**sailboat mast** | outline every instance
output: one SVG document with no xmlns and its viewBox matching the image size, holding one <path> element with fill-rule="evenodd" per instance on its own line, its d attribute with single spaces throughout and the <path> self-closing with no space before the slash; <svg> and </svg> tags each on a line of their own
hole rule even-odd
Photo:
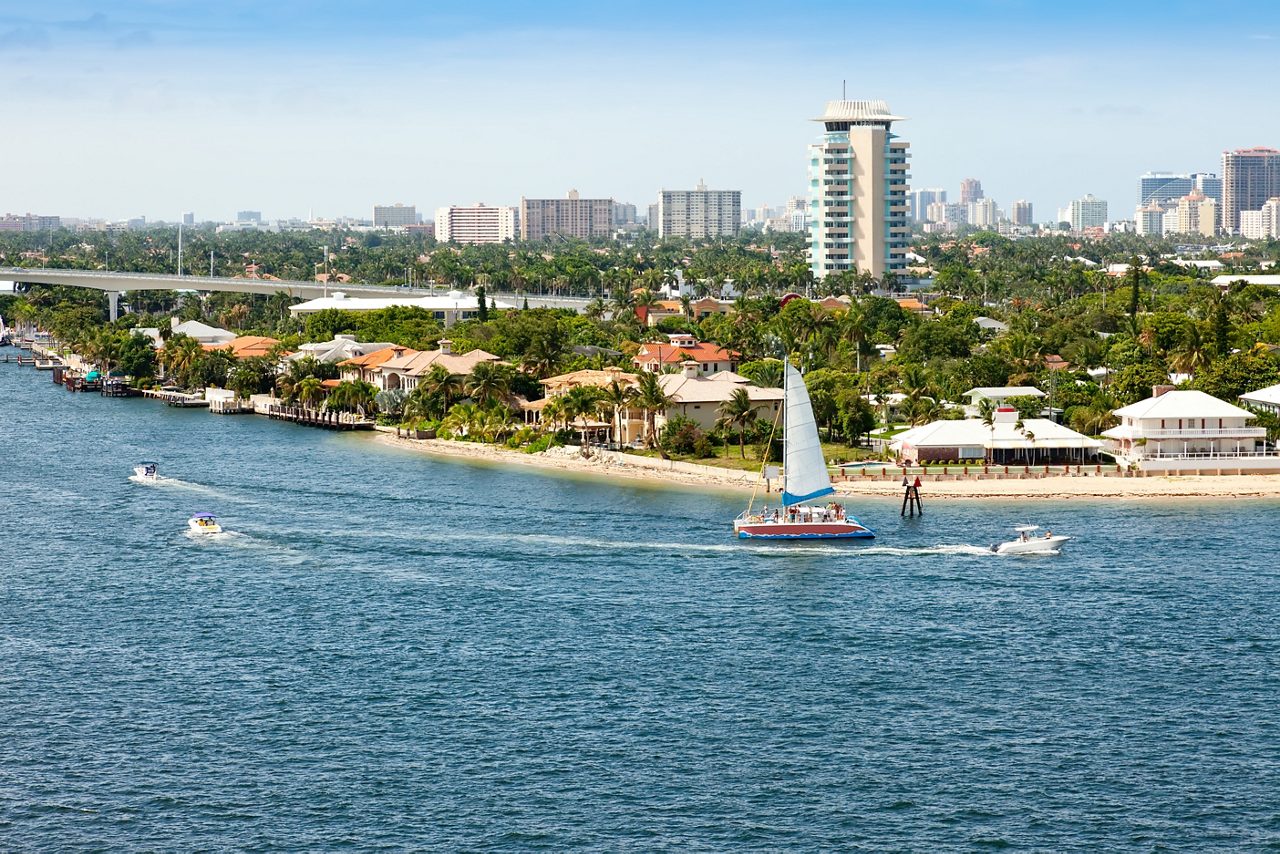
<svg viewBox="0 0 1280 854">
<path fill-rule="evenodd" d="M 789 472 L 786 464 L 787 454 L 788 431 L 786 429 L 786 413 L 789 385 L 788 372 L 789 362 L 789 354 L 784 359 L 784 379 L 782 407 L 781 415 L 784 430 L 783 435 L 781 460 L 782 464 L 782 490 L 784 495 L 787 491 L 787 479 Z"/>
</svg>

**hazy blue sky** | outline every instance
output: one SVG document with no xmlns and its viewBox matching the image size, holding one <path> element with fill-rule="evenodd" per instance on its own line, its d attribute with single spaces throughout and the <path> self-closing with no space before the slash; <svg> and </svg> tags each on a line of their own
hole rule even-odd
<svg viewBox="0 0 1280 854">
<path fill-rule="evenodd" d="M 1132 217 L 1136 175 L 1148 169 L 1217 171 L 1222 149 L 1280 143 L 1276 61 L 1280 51 L 1280 5 L 1274 3 L 1106 2 L 1047 3 L 1018 0 L 895 3 L 827 2 L 483 2 L 442 13 L 431 2 L 360 2 L 120 0 L 112 5 L 62 0 L 28 3 L 0 0 L 0 88 L 4 117 L 0 211 L 175 219 L 187 209 L 204 218 L 228 218 L 239 208 L 261 209 L 268 217 L 369 214 L 371 204 L 404 201 L 428 213 L 446 203 L 516 203 L 520 196 L 559 196 L 569 189 L 647 205 L 660 187 L 690 187 L 701 177 L 715 188 L 741 188 L 745 204 L 778 203 L 805 190 L 805 146 L 819 130 L 811 121 L 847 78 L 850 98 L 883 98 L 910 120 L 898 126 L 913 148 L 912 186 L 956 189 L 961 178 L 975 175 L 998 203 L 1030 198 L 1038 220 L 1086 191 L 1110 200 L 1113 218 Z"/>
</svg>

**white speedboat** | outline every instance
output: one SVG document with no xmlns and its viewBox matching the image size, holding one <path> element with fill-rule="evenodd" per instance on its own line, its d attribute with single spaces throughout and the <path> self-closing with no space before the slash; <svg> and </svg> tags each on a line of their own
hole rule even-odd
<svg viewBox="0 0 1280 854">
<path fill-rule="evenodd" d="M 1022 525 L 1014 529 L 1018 536 L 1015 540 L 991 545 L 991 552 L 1002 555 L 1037 554 L 1052 554 L 1060 552 L 1067 541 L 1073 538 L 1068 536 L 1054 535 L 1052 531 L 1046 531 L 1043 535 L 1039 534 L 1039 526 L 1031 525 Z"/>
<path fill-rule="evenodd" d="M 144 461 L 133 468 L 134 475 L 130 478 L 136 482 L 151 483 L 157 482 L 160 478 L 158 474 L 158 464 L 154 462 Z"/>
<path fill-rule="evenodd" d="M 219 534 L 223 532 L 221 526 L 213 515 L 209 513 L 197 513 L 188 520 L 189 529 L 194 533 L 201 534 Z"/>
</svg>

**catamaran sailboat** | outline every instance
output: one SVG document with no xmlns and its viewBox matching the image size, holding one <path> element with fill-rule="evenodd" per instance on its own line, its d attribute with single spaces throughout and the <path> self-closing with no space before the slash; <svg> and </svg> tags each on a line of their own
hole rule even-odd
<svg viewBox="0 0 1280 854">
<path fill-rule="evenodd" d="M 829 539 L 874 538 L 874 532 L 847 514 L 840 503 L 831 502 L 819 507 L 810 503 L 835 493 L 824 459 L 810 400 L 802 376 L 787 360 L 784 364 L 784 404 L 785 422 L 781 507 L 754 511 L 750 505 L 733 523 L 738 538 L 786 539 Z"/>
</svg>

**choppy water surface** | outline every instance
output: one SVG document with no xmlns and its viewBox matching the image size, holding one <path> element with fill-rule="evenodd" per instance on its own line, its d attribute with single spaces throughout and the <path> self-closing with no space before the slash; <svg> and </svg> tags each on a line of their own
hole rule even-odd
<svg viewBox="0 0 1280 854">
<path fill-rule="evenodd" d="M 770 849 L 1275 850 L 1280 844 L 1280 507 L 1273 503 L 1121 502 L 1110 504 L 927 503 L 924 520 L 900 521 L 894 502 L 870 501 L 856 511 L 882 535 L 873 545 L 741 545 L 727 535 L 737 498 L 645 489 L 433 460 L 354 436 L 64 392 L 30 369 L 0 364 L 0 845 L 4 850 L 115 849 Z M 1027 517 L 1082 538 L 1058 558 L 995 558 L 981 548 Z M 188 514 L 214 511 L 229 533 L 198 539 L 184 534 Z M 128 482 L 131 466 L 152 457 L 174 481 L 153 487 Z"/>
</svg>

